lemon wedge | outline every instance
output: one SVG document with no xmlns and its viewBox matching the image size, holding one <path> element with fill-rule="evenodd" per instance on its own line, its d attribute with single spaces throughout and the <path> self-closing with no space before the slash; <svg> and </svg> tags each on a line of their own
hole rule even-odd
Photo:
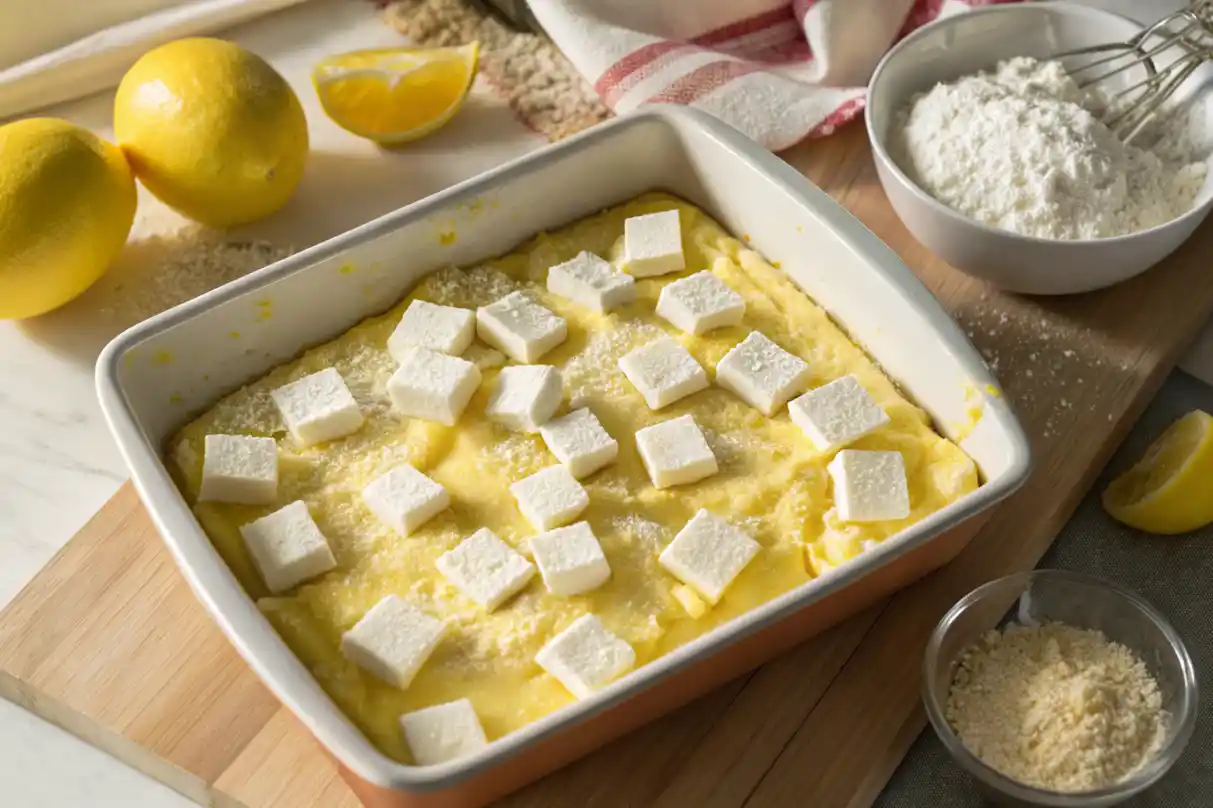
<svg viewBox="0 0 1213 808">
<path fill-rule="evenodd" d="M 1103 495 L 1103 504 L 1108 513 L 1122 523 L 1150 533 L 1175 534 L 1195 530 L 1213 522 L 1213 416 L 1198 409 L 1177 420 L 1150 446 L 1140 461 L 1109 484 Z"/>
<path fill-rule="evenodd" d="M 418 139 L 440 128 L 458 112 L 471 86 L 477 66 L 479 45 L 475 42 L 459 47 L 420 49 L 405 48 L 356 51 L 326 58 L 313 67 L 312 76 L 323 109 L 336 124 L 353 134 L 386 144 L 397 144 Z"/>
</svg>

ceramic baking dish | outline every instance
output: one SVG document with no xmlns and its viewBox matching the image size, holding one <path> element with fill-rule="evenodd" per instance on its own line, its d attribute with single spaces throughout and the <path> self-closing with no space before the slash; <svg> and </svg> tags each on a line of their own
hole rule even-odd
<svg viewBox="0 0 1213 808">
<path fill-rule="evenodd" d="M 729 680 L 953 558 L 982 523 L 987 509 L 1019 487 L 1029 472 L 1029 444 L 1004 399 L 991 393 L 995 381 L 957 326 L 891 250 L 832 200 L 783 162 L 727 126 L 694 111 L 665 107 L 614 120 L 357 228 L 136 326 L 114 340 L 98 359 L 97 382 L 103 410 L 147 509 L 193 590 L 245 660 L 334 756 L 359 798 L 374 807 L 479 805 L 520 786 Z M 380 753 L 337 708 L 260 613 L 217 554 L 170 477 L 162 457 L 165 441 L 191 417 L 227 393 L 312 346 L 337 336 L 364 318 L 386 310 L 428 272 L 446 265 L 467 265 L 508 251 L 538 231 L 553 228 L 655 189 L 670 191 L 705 209 L 733 234 L 744 234 L 842 325 L 949 437 L 955 437 L 980 466 L 983 486 L 835 571 L 787 593 L 622 678 L 591 698 L 577 702 L 493 743 L 476 756 L 432 767 L 403 766 Z M 976 400 L 983 406 L 975 425 L 971 413 Z"/>
</svg>

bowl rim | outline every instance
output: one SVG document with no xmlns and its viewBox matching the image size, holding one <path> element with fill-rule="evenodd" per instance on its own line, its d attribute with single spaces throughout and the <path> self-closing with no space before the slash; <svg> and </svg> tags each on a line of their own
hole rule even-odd
<svg viewBox="0 0 1213 808">
<path fill-rule="evenodd" d="M 1059 12 L 1063 14 L 1085 15 L 1124 22 L 1144 31 L 1145 26 L 1127 16 L 1100 8 L 1059 0 L 1047 2 L 996 3 L 937 20 L 916 30 L 896 43 L 879 61 L 867 85 L 864 117 L 870 148 L 875 156 L 911 193 L 915 199 L 949 220 L 966 225 L 988 235 L 1008 238 L 1028 244 L 1054 246 L 1069 249 L 1078 249 L 1089 245 L 1112 246 L 1178 226 L 1193 218 L 1204 219 L 1213 203 L 1213 194 L 1178 217 L 1146 229 L 1116 236 L 1082 239 L 1053 239 L 1027 235 L 989 225 L 958 212 L 933 197 L 905 173 L 886 147 L 887 131 L 884 137 L 877 136 L 873 122 L 873 99 L 881 92 L 879 85 L 888 67 L 915 43 L 977 15 Z"/>
<path fill-rule="evenodd" d="M 927 717 L 949 754 L 968 772 L 1004 795 L 1046 806 L 1070 808 L 1091 804 L 1109 804 L 1101 800 L 1126 798 L 1143 790 L 1159 780 L 1178 760 L 1194 732 L 1199 706 L 1199 688 L 1192 659 L 1179 634 L 1159 610 L 1139 595 L 1113 582 L 1089 574 L 1060 569 L 1042 568 L 1010 574 L 982 584 L 957 601 L 940 620 L 930 635 L 923 659 L 921 693 Z M 938 674 L 940 645 L 944 636 L 958 618 L 971 607 L 995 593 L 1012 587 L 1026 590 L 1035 580 L 1048 579 L 1102 589 L 1119 597 L 1134 607 L 1162 633 L 1176 657 L 1182 672 L 1182 712 L 1171 717 L 1176 731 L 1149 762 L 1123 780 L 1101 788 L 1072 792 L 1062 792 L 1025 784 L 997 771 L 969 751 L 952 728 L 930 684 Z"/>
</svg>

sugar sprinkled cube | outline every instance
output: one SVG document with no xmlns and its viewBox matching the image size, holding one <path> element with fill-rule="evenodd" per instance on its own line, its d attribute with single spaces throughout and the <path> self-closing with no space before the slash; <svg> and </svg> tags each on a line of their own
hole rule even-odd
<svg viewBox="0 0 1213 808">
<path fill-rule="evenodd" d="M 606 431 L 599 420 L 589 408 L 583 407 L 546 423 L 540 429 L 540 433 L 549 449 L 574 477 L 580 479 L 588 476 L 603 467 L 615 461 L 618 455 L 619 445 Z"/>
<path fill-rule="evenodd" d="M 738 325 L 745 314 L 745 301 L 740 295 L 710 271 L 704 270 L 666 285 L 660 293 L 656 308 L 656 313 L 684 332 L 697 335 L 719 328 Z"/>
<path fill-rule="evenodd" d="M 810 391 L 790 401 L 788 405 L 790 419 L 805 433 L 819 452 L 829 452 L 854 442 L 888 423 L 889 417 L 853 375 L 848 375 Z"/>
<path fill-rule="evenodd" d="M 535 574 L 535 566 L 487 528 L 481 528 L 437 559 L 436 564 L 439 571 L 465 595 L 491 612 L 511 597 L 521 591 Z"/>
<path fill-rule="evenodd" d="M 628 353 L 619 359 L 618 364 L 625 375 L 641 394 L 650 409 L 657 410 L 709 387 L 709 380 L 705 371 L 688 351 L 677 341 L 666 335 Z"/>
<path fill-rule="evenodd" d="M 517 365 L 502 368 L 497 377 L 496 385 L 485 410 L 487 418 L 518 432 L 534 433 L 552 417 L 562 401 L 563 391 L 560 371 L 554 367 L 546 365 Z"/>
<path fill-rule="evenodd" d="M 904 459 L 899 451 L 883 451 L 841 450 L 827 467 L 833 481 L 835 506 L 839 519 L 850 522 L 861 522 L 905 519 L 911 514 Z"/>
<path fill-rule="evenodd" d="M 276 444 L 272 438 L 221 434 L 205 435 L 202 479 L 198 499 L 202 501 L 215 501 L 254 505 L 272 504 L 277 496 L 278 478 L 278 460 Z"/>
<path fill-rule="evenodd" d="M 636 432 L 636 445 L 644 465 L 655 487 L 661 489 L 677 485 L 694 483 L 718 472 L 717 461 L 702 432 L 692 415 L 688 414 L 644 428 Z"/>
<path fill-rule="evenodd" d="M 690 586 L 713 604 L 718 602 L 728 586 L 760 550 L 760 545 L 739 529 L 704 509 L 700 509 L 660 554 L 658 562 L 681 581 Z"/>
<path fill-rule="evenodd" d="M 549 268 L 547 279 L 547 291 L 599 312 L 606 312 L 631 302 L 636 298 L 635 282 L 631 275 L 618 271 L 609 263 L 593 253 L 583 251 L 571 260 Z"/>
<path fill-rule="evenodd" d="M 573 521 L 589 504 L 588 495 L 583 487 L 563 465 L 555 465 L 544 469 L 517 482 L 509 487 L 517 502 L 520 510 L 536 530 L 547 531 Z"/>
<path fill-rule="evenodd" d="M 515 291 L 487 306 L 479 308 L 476 315 L 478 336 L 487 343 L 500 350 L 517 362 L 532 363 L 563 342 L 567 336 L 567 326 L 565 320 L 532 300 L 521 292 Z"/>
<path fill-rule="evenodd" d="M 633 667 L 636 661 L 635 652 L 629 644 L 609 631 L 595 614 L 585 614 L 574 621 L 566 629 L 551 639 L 536 655 L 536 662 L 576 697 L 587 698 Z"/>
<path fill-rule="evenodd" d="M 808 384 L 809 370 L 807 363 L 782 348 L 760 332 L 752 331 L 747 337 L 731 349 L 719 362 L 716 369 L 716 381 L 718 385 L 734 393 L 748 404 L 769 417 L 773 415 L 791 398 L 802 392 Z"/>
<path fill-rule="evenodd" d="M 420 669 L 448 632 L 445 623 L 395 595 L 388 595 L 371 608 L 341 639 L 341 651 L 345 657 L 383 681 L 402 689 L 407 689 Z"/>
<path fill-rule="evenodd" d="M 400 718 L 401 728 L 410 751 L 417 765 L 424 766 L 435 765 L 470 755 L 487 745 L 488 741 L 471 701 L 465 698 L 445 703 L 403 714 Z"/>
<path fill-rule="evenodd" d="M 327 572 L 337 565 L 326 539 L 303 501 L 295 501 L 259 519 L 241 526 L 239 530 L 252 560 L 268 589 L 275 594 L 281 594 L 301 583 Z"/>
<path fill-rule="evenodd" d="M 679 211 L 671 210 L 629 218 L 625 222 L 625 248 L 624 269 L 633 276 L 640 278 L 662 275 L 684 269 L 686 265 L 682 245 Z"/>
<path fill-rule="evenodd" d="M 397 362 L 402 362 L 408 348 L 419 347 L 455 356 L 462 354 L 470 345 L 475 335 L 475 316 L 472 310 L 436 304 L 421 300 L 414 300 L 409 305 L 387 343 L 388 351 Z"/>
<path fill-rule="evenodd" d="M 344 437 L 358 430 L 363 425 L 364 419 L 359 407 L 338 371 L 333 368 L 327 368 L 273 390 L 270 395 L 282 417 L 285 425 L 296 443 L 304 448 L 326 441 Z"/>
<path fill-rule="evenodd" d="M 444 487 L 405 462 L 373 480 L 363 491 L 362 496 L 367 506 L 378 519 L 399 534 L 407 536 L 450 505 L 449 494 Z"/>
<path fill-rule="evenodd" d="M 530 541 L 531 551 L 548 591 L 555 595 L 568 596 L 582 593 L 598 588 L 610 578 L 610 567 L 599 543 L 588 523 L 584 521 L 533 536 Z"/>
<path fill-rule="evenodd" d="M 482 374 L 474 364 L 462 359 L 422 348 L 413 347 L 405 350 L 400 366 L 387 382 L 387 391 L 397 412 L 406 416 L 419 418 L 451 426 L 455 424 L 480 384 Z"/>
</svg>

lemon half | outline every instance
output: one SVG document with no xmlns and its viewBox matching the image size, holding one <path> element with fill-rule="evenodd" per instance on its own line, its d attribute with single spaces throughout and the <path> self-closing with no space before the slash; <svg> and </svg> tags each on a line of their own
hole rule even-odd
<svg viewBox="0 0 1213 808">
<path fill-rule="evenodd" d="M 327 57 L 314 67 L 312 74 L 318 97 L 326 113 L 337 125 L 354 134 L 383 144 L 396 144 L 418 139 L 436 130 L 452 118 L 461 107 L 474 78 L 478 57 L 478 42 L 459 47 L 423 49 L 387 49 L 359 51 Z"/>
<path fill-rule="evenodd" d="M 1140 461 L 1109 484 L 1103 495 L 1103 504 L 1108 513 L 1123 523 L 1146 532 L 1160 534 L 1176 534 L 1198 529 L 1213 522 L 1213 416 L 1198 410 L 1186 415 L 1171 425 L 1148 449 Z"/>
</svg>

